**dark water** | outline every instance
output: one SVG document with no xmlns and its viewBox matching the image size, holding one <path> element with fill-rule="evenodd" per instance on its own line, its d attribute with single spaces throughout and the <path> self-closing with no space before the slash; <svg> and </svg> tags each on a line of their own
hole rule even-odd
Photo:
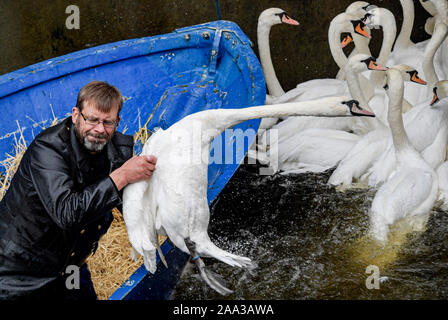
<svg viewBox="0 0 448 320">
<path fill-rule="evenodd" d="M 331 172 L 319 174 L 299 174 L 288 176 L 259 176 L 256 166 L 243 164 L 223 191 L 213 210 L 209 231 L 212 241 L 225 250 L 249 257 L 257 262 L 258 268 L 251 272 L 231 267 L 213 259 L 205 259 L 206 266 L 226 278 L 227 287 L 236 292 L 226 297 L 221 296 L 205 285 L 190 264 L 186 269 L 173 295 L 173 299 L 373 299 L 448 299 L 448 216 L 446 212 L 433 210 L 425 232 L 392 233 L 391 245 L 386 248 L 375 247 L 366 237 L 369 222 L 368 211 L 376 190 L 355 189 L 342 193 L 325 184 Z M 367 289 L 366 280 L 371 274 L 365 273 L 368 265 L 377 265 L 383 280 L 379 289 Z"/>
</svg>

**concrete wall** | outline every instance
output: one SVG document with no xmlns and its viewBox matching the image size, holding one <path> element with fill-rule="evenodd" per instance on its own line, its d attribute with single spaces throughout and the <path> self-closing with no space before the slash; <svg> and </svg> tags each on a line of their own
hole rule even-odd
<svg viewBox="0 0 448 320">
<path fill-rule="evenodd" d="M 89 47 L 111 42 L 171 32 L 176 28 L 217 20 L 216 0 L 106 0 L 96 1 L 90 0 L 50 1 L 20 0 L 22 1 L 2 0 L 0 4 L 0 75 L 40 61 Z M 254 43 L 254 50 L 258 56 L 256 30 L 258 15 L 265 9 L 271 7 L 280 7 L 300 22 L 300 26 L 278 25 L 271 30 L 271 50 L 274 66 L 282 86 L 287 90 L 295 87 L 297 83 L 316 78 L 334 77 L 337 71 L 337 67 L 330 54 L 327 38 L 328 27 L 332 18 L 346 8 L 353 0 L 218 0 L 222 19 L 235 21 Z M 429 38 L 423 28 L 428 15 L 417 0 L 414 0 L 416 8 L 416 19 L 413 32 L 413 41 L 419 41 Z M 394 13 L 399 31 L 401 26 L 402 18 L 401 6 L 399 0 L 376 0 L 369 3 L 388 8 Z M 80 29 L 66 29 L 65 22 L 68 16 L 65 12 L 66 7 L 73 4 L 80 8 Z M 373 29 L 372 52 L 378 54 L 383 32 Z"/>
</svg>

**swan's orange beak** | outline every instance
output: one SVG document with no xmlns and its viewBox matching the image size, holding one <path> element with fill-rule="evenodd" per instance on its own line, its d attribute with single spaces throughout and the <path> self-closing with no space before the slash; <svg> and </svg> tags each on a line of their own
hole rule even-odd
<svg viewBox="0 0 448 320">
<path fill-rule="evenodd" d="M 297 20 L 293 19 L 285 14 L 282 17 L 282 22 L 287 24 L 294 25 L 300 25 L 300 24 Z"/>
<path fill-rule="evenodd" d="M 341 42 L 341 48 L 344 48 L 345 47 L 353 41 L 353 39 L 349 33 L 347 36 L 345 36 Z"/>
<path fill-rule="evenodd" d="M 375 117 L 375 115 L 374 113 L 360 107 L 359 108 L 355 105 L 354 105 L 351 111 L 352 114 L 356 116 L 364 116 Z"/>
<path fill-rule="evenodd" d="M 368 33 L 365 28 L 365 26 L 361 25 L 361 22 L 357 24 L 355 28 L 355 31 L 359 34 L 369 39 L 372 37 L 368 34 Z"/>
<path fill-rule="evenodd" d="M 377 63 L 376 62 L 371 60 L 369 63 L 368 69 L 370 70 L 385 71 L 388 69 L 388 68 Z"/>
<path fill-rule="evenodd" d="M 428 83 L 419 77 L 418 76 L 416 73 L 414 73 L 411 78 L 411 81 L 417 83 L 424 85 L 425 85 L 427 84 Z"/>
<path fill-rule="evenodd" d="M 435 103 L 439 101 L 438 95 L 437 92 L 437 87 L 434 87 L 433 92 L 434 93 L 433 98 L 430 104 L 431 106 L 435 104 Z"/>
<path fill-rule="evenodd" d="M 349 100 L 351 101 L 343 102 L 348 105 L 350 109 L 350 113 L 354 116 L 364 116 L 375 117 L 375 114 L 359 106 L 359 102 L 356 100 Z"/>
</svg>

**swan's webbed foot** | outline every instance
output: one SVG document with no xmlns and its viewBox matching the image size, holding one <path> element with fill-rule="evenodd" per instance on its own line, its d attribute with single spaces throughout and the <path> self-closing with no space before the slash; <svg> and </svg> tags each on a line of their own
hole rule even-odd
<svg viewBox="0 0 448 320">
<path fill-rule="evenodd" d="M 225 287 L 225 280 L 218 274 L 210 270 L 206 269 L 205 264 L 198 254 L 196 250 L 196 244 L 189 238 L 185 238 L 184 240 L 187 247 L 190 252 L 191 257 L 190 261 L 195 264 L 199 271 L 201 278 L 213 289 L 222 295 L 227 295 L 234 292 L 233 291 Z"/>
</svg>

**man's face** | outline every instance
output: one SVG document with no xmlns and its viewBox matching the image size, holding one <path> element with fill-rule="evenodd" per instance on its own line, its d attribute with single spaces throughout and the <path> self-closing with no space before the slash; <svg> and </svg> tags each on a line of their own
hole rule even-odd
<svg viewBox="0 0 448 320">
<path fill-rule="evenodd" d="M 105 113 L 96 108 L 95 103 L 90 101 L 84 101 L 82 114 L 76 106 L 72 110 L 72 120 L 75 125 L 75 131 L 78 137 L 81 141 L 86 149 L 92 152 L 100 152 L 111 139 L 116 130 L 117 125 L 110 125 L 114 122 L 118 123 L 119 119 L 118 112 L 118 106 Z M 99 123 L 95 124 L 94 123 L 99 121 Z"/>
</svg>

